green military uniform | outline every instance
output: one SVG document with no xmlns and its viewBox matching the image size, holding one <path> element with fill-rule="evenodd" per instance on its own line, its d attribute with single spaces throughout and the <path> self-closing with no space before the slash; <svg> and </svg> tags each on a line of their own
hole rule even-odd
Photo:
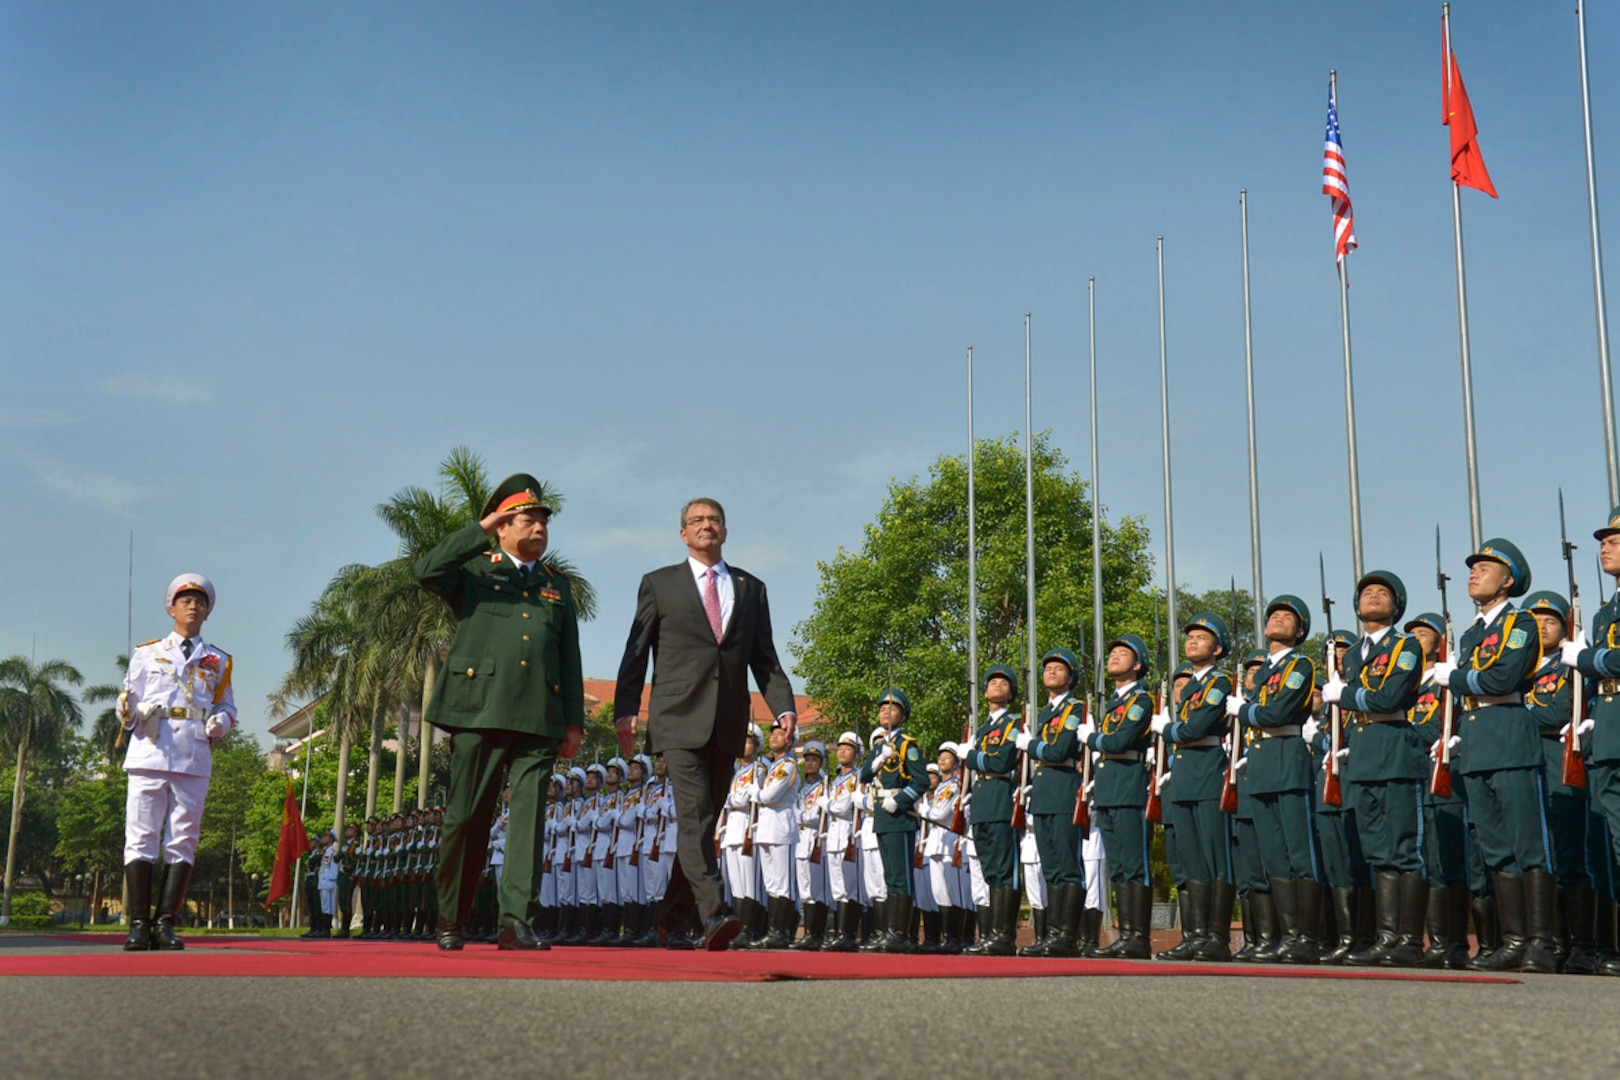
<svg viewBox="0 0 1620 1080">
<path fill-rule="evenodd" d="M 1232 822 L 1231 864 L 1238 893 L 1244 931 L 1244 945 L 1232 959 L 1241 962 L 1253 962 L 1261 952 L 1273 948 L 1279 940 L 1274 907 L 1254 825 L 1254 801 L 1247 770 L 1247 750 L 1260 739 L 1256 731 L 1233 724 L 1233 731 L 1243 758 L 1237 764 L 1237 809 Z M 1245 657 L 1243 663 L 1245 696 L 1249 671 L 1264 667 L 1266 661 L 1266 651 L 1256 648 Z"/>
<path fill-rule="evenodd" d="M 1372 945 L 1375 901 L 1372 888 L 1372 875 L 1361 848 L 1353 797 L 1344 794 L 1343 785 L 1339 803 L 1327 802 L 1328 777 L 1327 764 L 1331 741 L 1331 718 L 1325 708 L 1315 719 L 1318 727 L 1307 743 L 1317 784 L 1313 790 L 1319 859 L 1319 877 L 1328 890 L 1337 944 L 1327 949 L 1325 940 L 1321 963 L 1340 966 L 1355 951 Z M 1360 641 L 1350 632 L 1338 629 L 1330 637 L 1340 658 L 1345 657 Z M 1348 717 L 1341 717 L 1341 748 L 1348 748 L 1352 732 Z M 1318 692 L 1325 684 L 1326 660 L 1317 678 Z"/>
<path fill-rule="evenodd" d="M 1447 688 L 1459 696 L 1460 764 L 1467 778 L 1466 800 L 1472 835 L 1492 876 L 1503 940 L 1502 948 L 1470 965 L 1482 970 L 1555 971 L 1554 936 L 1555 884 L 1551 875 L 1540 740 L 1535 721 L 1523 704 L 1541 661 L 1540 632 L 1533 617 L 1516 609 L 1511 600 L 1527 593 L 1532 574 L 1517 547 L 1499 538 L 1489 540 L 1466 561 L 1469 566 L 1486 559 L 1506 566 L 1511 578 L 1507 598 L 1479 614 L 1460 639 L 1457 668 L 1447 673 Z"/>
<path fill-rule="evenodd" d="M 989 892 L 989 925 L 980 929 L 981 940 L 964 951 L 978 955 L 1012 955 L 1020 902 L 1016 880 L 1017 844 L 1012 826 L 1019 753 L 1014 741 L 1023 719 L 1009 709 L 993 712 L 962 759 L 964 770 L 973 772 L 968 815 L 974 843 L 974 854 Z M 1009 666 L 995 665 L 984 675 L 982 692 L 993 678 L 1006 678 L 1014 701 L 1018 694 L 1018 676 Z"/>
<path fill-rule="evenodd" d="M 1267 962 L 1317 963 L 1321 897 L 1317 879 L 1313 797 L 1314 771 L 1310 750 L 1301 736 L 1303 723 L 1310 718 L 1316 681 L 1315 663 L 1298 650 L 1298 644 L 1271 652 L 1260 674 L 1257 697 L 1239 706 L 1236 716 L 1258 737 L 1248 744 L 1246 774 L 1254 800 L 1255 832 L 1283 936 L 1274 949 L 1256 958 Z M 1298 642 L 1309 634 L 1309 610 L 1299 598 L 1285 594 L 1274 597 L 1267 607 L 1267 617 L 1279 609 L 1290 610 L 1298 621 Z"/>
<path fill-rule="evenodd" d="M 576 609 L 569 579 L 542 561 L 525 570 L 473 523 L 449 535 L 415 563 L 417 581 L 448 603 L 458 623 L 456 632 L 424 720 L 451 733 L 452 751 L 450 792 L 442 831 L 438 880 L 441 948 L 456 948 L 484 864 L 489 828 L 504 780 L 510 784 L 512 821 L 498 906 L 502 928 L 521 948 L 536 944 L 526 922 L 529 902 L 536 891 L 543 852 L 544 784 L 568 728 L 583 728 L 583 690 Z M 483 513 L 522 508 L 549 513 L 538 501 L 539 482 L 520 473 L 499 486 Z"/>
<path fill-rule="evenodd" d="M 1592 814 L 1603 822 L 1601 832 L 1609 842 L 1609 847 L 1594 863 L 1600 888 L 1608 887 L 1598 915 L 1600 950 L 1606 938 L 1612 951 L 1615 934 L 1615 865 L 1620 862 L 1620 591 L 1613 592 L 1593 617 L 1590 639 L 1577 651 L 1576 664 L 1592 685 L 1590 716 L 1593 725 L 1587 738 L 1587 789 Z M 1612 509 L 1607 523 L 1592 534 L 1599 541 L 1620 530 L 1620 507 Z M 1620 975 L 1620 960 L 1611 955 L 1600 964 L 1601 975 Z"/>
<path fill-rule="evenodd" d="M 917 740 L 895 728 L 866 754 L 859 773 L 861 783 L 871 784 L 873 830 L 877 837 L 888 897 L 878 903 L 888 919 L 884 951 L 904 951 L 909 942 L 913 879 L 912 870 L 914 838 L 917 828 L 914 804 L 928 789 L 928 773 Z M 903 692 L 890 687 L 879 696 L 878 705 L 893 704 L 900 706 L 904 717 L 909 718 L 909 700 Z"/>
<path fill-rule="evenodd" d="M 1536 670 L 1533 687 L 1526 696 L 1526 706 L 1536 722 L 1541 741 L 1543 781 L 1547 794 L 1547 819 L 1552 842 L 1553 870 L 1567 941 L 1559 940 L 1559 952 L 1566 955 L 1562 967 L 1569 974 L 1597 974 L 1598 963 L 1595 946 L 1594 883 L 1588 860 L 1589 797 L 1586 788 L 1563 784 L 1564 732 L 1572 722 L 1574 689 L 1569 670 L 1556 652 L 1545 656 Z M 1557 618 L 1568 630 L 1569 608 L 1562 595 L 1544 591 L 1525 598 L 1523 610 L 1537 616 L 1547 614 Z"/>
<path fill-rule="evenodd" d="M 1150 953 L 1151 913 L 1152 900 L 1148 858 L 1152 826 L 1144 817 L 1151 779 L 1145 763 L 1145 752 L 1151 741 L 1152 695 L 1142 684 L 1149 672 L 1150 654 L 1139 636 L 1129 633 L 1106 643 L 1107 651 L 1123 645 L 1137 655 L 1136 677 L 1116 687 L 1095 727 L 1083 741 L 1096 756 L 1093 766 L 1093 822 L 1100 831 L 1111 880 L 1114 886 L 1119 938 L 1096 954 L 1102 958 L 1146 958 Z"/>
<path fill-rule="evenodd" d="M 360 842 L 359 837 L 347 837 L 340 846 L 338 857 L 338 869 L 336 903 L 341 928 L 334 936 L 341 938 L 350 938 L 352 915 L 352 900 L 355 883 L 354 875 L 359 862 Z M 349 828 L 355 828 L 351 821 Z"/>
<path fill-rule="evenodd" d="M 1032 774 L 1029 810 L 1043 877 L 1048 885 L 1048 917 L 1051 935 L 1019 952 L 1023 955 L 1070 957 L 1079 956 L 1079 924 L 1085 908 L 1085 882 L 1079 858 L 1080 836 L 1073 820 L 1081 783 L 1077 762 L 1082 749 L 1077 734 L 1085 712 L 1084 703 L 1071 692 L 1079 671 L 1079 661 L 1071 650 L 1059 648 L 1048 651 L 1042 659 L 1041 668 L 1056 660 L 1068 669 L 1069 688 L 1053 698 L 1040 710 L 1034 732 L 1016 737 L 1031 759 Z"/>
<path fill-rule="evenodd" d="M 1229 725 L 1225 704 L 1233 689 L 1232 677 L 1212 665 L 1193 670 L 1181 691 L 1180 703 L 1162 731 L 1170 756 L 1170 781 L 1163 793 L 1162 816 L 1167 860 L 1177 887 L 1184 941 L 1160 956 L 1170 959 L 1230 960 L 1230 920 L 1236 892 L 1230 854 L 1232 828 L 1220 805 L 1230 759 L 1221 744 Z M 1198 628 L 1214 636 L 1220 657 L 1224 659 L 1230 646 L 1229 628 L 1219 614 L 1200 612 L 1182 628 L 1184 634 Z"/>
</svg>

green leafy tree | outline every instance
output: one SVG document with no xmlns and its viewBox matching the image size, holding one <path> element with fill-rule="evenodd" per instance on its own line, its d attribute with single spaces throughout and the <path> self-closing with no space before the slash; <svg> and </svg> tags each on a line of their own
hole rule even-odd
<svg viewBox="0 0 1620 1080">
<path fill-rule="evenodd" d="M 940 456 L 930 469 L 928 480 L 895 481 L 857 551 L 839 550 L 830 562 L 818 563 L 821 579 L 812 615 L 795 627 L 792 648 L 808 694 L 841 726 L 870 725 L 875 719 L 874 699 L 891 682 L 905 690 L 913 702 L 913 729 L 927 745 L 959 737 L 977 693 L 967 687 L 967 469 L 965 456 Z M 975 467 L 980 672 L 995 662 L 1026 671 L 1025 468 L 1020 438 L 980 440 Z M 1073 648 L 1090 667 L 1092 608 L 1091 503 L 1087 486 L 1043 433 L 1033 444 L 1038 646 Z M 1102 523 L 1102 584 L 1106 633 L 1150 632 L 1152 561 L 1147 530 L 1141 518 L 1106 519 Z"/>
<path fill-rule="evenodd" d="M 121 721 L 117 714 L 115 702 L 122 689 L 122 682 L 98 684 L 85 687 L 80 696 L 84 703 L 91 705 L 107 704 L 95 717 L 89 742 L 106 765 L 115 766 L 121 763 L 123 754 L 121 744 L 124 734 Z M 130 659 L 124 655 L 118 655 L 113 663 L 121 678 L 128 668 Z"/>
<path fill-rule="evenodd" d="M 15 766 L 3 893 L 0 903 L 0 926 L 10 919 L 19 832 L 24 821 L 30 751 L 38 755 L 58 754 L 84 719 L 81 707 L 67 688 L 82 685 L 84 677 L 64 660 L 50 660 L 37 664 L 20 655 L 0 661 L 0 737 L 13 749 Z M 46 850 L 54 849 L 54 841 Z"/>
</svg>

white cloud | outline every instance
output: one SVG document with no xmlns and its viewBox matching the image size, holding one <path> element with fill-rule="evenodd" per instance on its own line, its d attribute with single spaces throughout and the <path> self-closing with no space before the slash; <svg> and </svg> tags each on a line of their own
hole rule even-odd
<svg viewBox="0 0 1620 1080">
<path fill-rule="evenodd" d="M 137 371 L 102 379 L 97 388 L 110 395 L 153 399 L 176 405 L 201 403 L 213 400 L 214 392 L 212 387 L 200 381 L 165 372 Z"/>
<path fill-rule="evenodd" d="M 126 509 L 153 494 L 150 489 L 109 474 L 95 473 L 53 459 L 34 457 L 27 461 L 37 480 L 48 489 L 76 501 L 119 510 Z"/>
<path fill-rule="evenodd" d="M 61 410 L 48 409 L 8 410 L 0 409 L 0 429 L 30 428 L 64 426 L 77 422 L 75 417 Z"/>
</svg>

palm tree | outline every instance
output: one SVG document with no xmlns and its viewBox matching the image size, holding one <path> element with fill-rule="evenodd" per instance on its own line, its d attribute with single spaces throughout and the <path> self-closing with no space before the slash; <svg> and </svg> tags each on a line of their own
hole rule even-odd
<svg viewBox="0 0 1620 1080">
<path fill-rule="evenodd" d="M 62 684 L 78 686 L 84 682 L 81 673 L 63 660 L 50 660 L 36 665 L 20 654 L 0 662 L 0 735 L 15 748 L 16 764 L 3 891 L 0 901 L 0 926 L 10 921 L 15 868 L 15 853 L 24 805 L 29 750 L 51 754 L 60 747 L 66 736 L 80 727 L 83 717 L 79 704 Z"/>
<path fill-rule="evenodd" d="M 123 727 L 115 706 L 110 704 L 95 717 L 90 738 L 91 747 L 110 766 L 118 765 L 119 757 L 118 751 L 123 735 Z M 114 702 L 122 690 L 122 685 L 117 683 L 91 685 L 84 688 L 79 697 L 86 703 L 92 705 L 104 702 Z M 124 654 L 115 658 L 115 665 L 120 672 L 128 671 L 129 659 Z"/>
</svg>

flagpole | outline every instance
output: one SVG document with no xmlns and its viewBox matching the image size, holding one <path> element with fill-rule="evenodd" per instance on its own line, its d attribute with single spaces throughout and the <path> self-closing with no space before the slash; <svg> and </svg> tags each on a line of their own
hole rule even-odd
<svg viewBox="0 0 1620 1080">
<path fill-rule="evenodd" d="M 1096 685 L 1100 694 L 1105 675 L 1104 656 L 1104 621 L 1102 583 L 1099 477 L 1099 454 L 1095 322 L 1095 277 L 1090 277 L 1088 283 L 1090 377 L 1091 496 L 1092 510 L 1093 610 L 1093 662 Z"/>
<path fill-rule="evenodd" d="M 977 595 L 976 516 L 975 475 L 976 453 L 973 408 L 973 348 L 967 347 L 967 419 L 968 441 L 967 476 L 968 580 L 968 677 L 969 681 L 968 706 L 968 738 L 972 739 L 977 735 L 978 666 Z"/>
<path fill-rule="evenodd" d="M 1359 581 L 1363 572 L 1362 539 L 1356 430 L 1353 395 L 1352 357 L 1346 260 L 1345 255 L 1338 255 L 1337 263 L 1341 305 L 1342 342 L 1345 384 L 1349 492 L 1351 521 L 1352 560 L 1355 578 Z M 1336 70 L 1330 70 L 1330 96 L 1336 112 Z"/>
<path fill-rule="evenodd" d="M 1472 550 L 1477 551 L 1482 541 L 1482 529 L 1477 467 L 1476 430 L 1474 417 L 1463 237 L 1460 206 L 1460 186 L 1454 179 L 1452 185 L 1460 344 L 1469 514 Z M 1449 2 L 1443 5 L 1443 31 L 1448 100 L 1450 92 L 1453 67 L 1449 21 Z"/>
<path fill-rule="evenodd" d="M 1180 653 L 1176 615 L 1170 437 L 1168 395 L 1163 246 L 1163 236 L 1157 238 L 1157 257 L 1159 300 L 1158 306 L 1160 349 L 1161 397 L 1161 416 L 1167 596 L 1167 662 L 1166 678 L 1177 665 Z"/>
<path fill-rule="evenodd" d="M 1036 598 L 1032 435 L 1030 313 L 1026 312 L 1025 320 L 1026 338 L 1026 415 L 1025 422 L 1026 490 L 1026 559 L 1028 644 L 1027 655 L 1029 675 L 1026 717 L 1034 717 L 1036 713 L 1036 696 L 1039 683 L 1037 638 L 1036 633 Z"/>
<path fill-rule="evenodd" d="M 1261 546 L 1255 413 L 1248 231 L 1246 189 L 1240 189 L 1240 204 L 1242 228 L 1242 254 L 1248 438 L 1248 452 L 1252 573 L 1253 583 L 1253 611 L 1255 640 L 1257 644 L 1263 640 L 1264 604 L 1261 575 Z"/>
<path fill-rule="evenodd" d="M 1595 175 L 1586 36 L 1585 3 L 1577 0 L 1576 10 L 1579 34 L 1581 86 L 1583 110 L 1586 165 L 1600 372 L 1609 501 L 1610 505 L 1620 505 L 1620 461 L 1617 456 L 1606 308 L 1606 292 L 1604 283 L 1600 223 Z"/>
</svg>

